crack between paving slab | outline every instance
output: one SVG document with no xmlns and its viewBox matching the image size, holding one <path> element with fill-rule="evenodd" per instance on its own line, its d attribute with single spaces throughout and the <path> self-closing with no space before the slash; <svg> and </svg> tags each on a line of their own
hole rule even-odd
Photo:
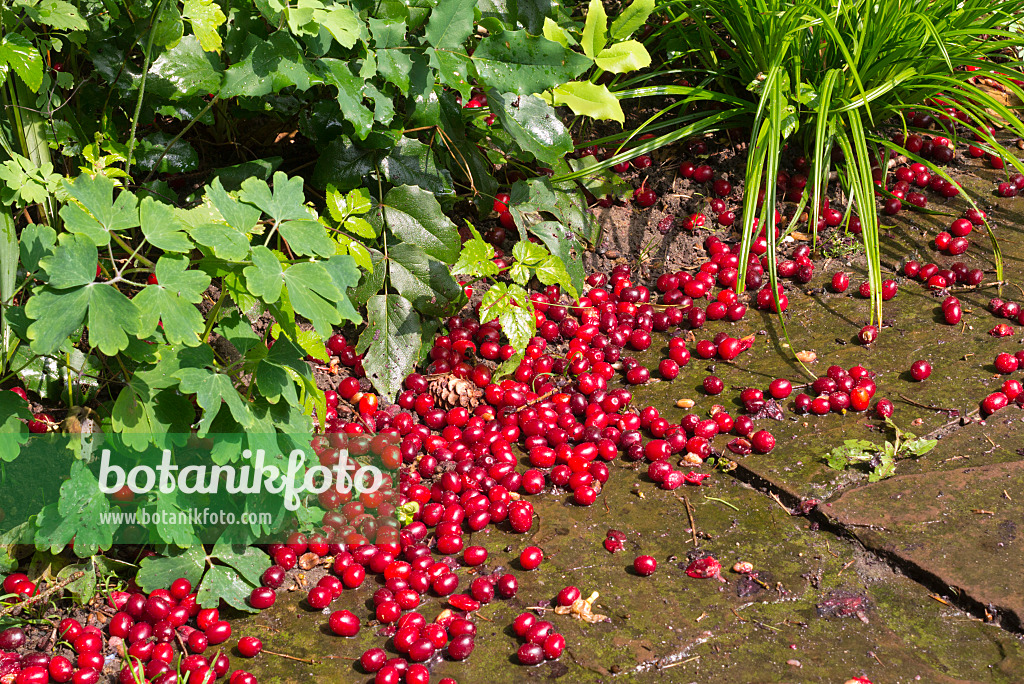
<svg viewBox="0 0 1024 684">
<path fill-rule="evenodd" d="M 918 584 L 928 591 L 943 597 L 951 605 L 988 624 L 993 624 L 1009 632 L 1017 634 L 1024 632 L 1024 626 L 1019 615 L 1011 609 L 990 604 L 986 604 L 970 595 L 963 589 L 950 584 L 934 573 L 924 568 L 917 563 L 867 540 L 858 533 L 857 528 L 862 527 L 839 522 L 822 511 L 819 505 L 803 517 L 817 524 L 819 529 L 838 537 L 854 541 L 867 553 L 886 563 L 890 568 Z M 766 495 L 791 510 L 798 508 L 803 499 L 788 489 L 779 486 L 747 468 L 741 463 L 737 463 L 737 467 L 728 474 Z M 867 525 L 872 529 L 883 529 Z M 932 432 L 933 434 L 949 425 Z"/>
</svg>

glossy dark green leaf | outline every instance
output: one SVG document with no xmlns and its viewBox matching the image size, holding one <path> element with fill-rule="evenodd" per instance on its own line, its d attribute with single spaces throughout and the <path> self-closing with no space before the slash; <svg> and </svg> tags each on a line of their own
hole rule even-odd
<svg viewBox="0 0 1024 684">
<path fill-rule="evenodd" d="M 223 70 L 215 55 L 205 52 L 194 35 L 190 35 L 181 39 L 177 45 L 161 53 L 151 66 L 147 81 L 147 94 L 151 87 L 155 95 L 175 101 L 219 93 L 224 77 Z"/>
<path fill-rule="evenodd" d="M 198 154 L 191 144 L 183 139 L 173 140 L 174 136 L 166 132 L 158 131 L 138 141 L 138 145 L 133 157 L 134 163 L 145 171 L 157 171 L 161 173 L 179 173 L 193 171 L 198 167 Z"/>
<path fill-rule="evenodd" d="M 324 149 L 317 162 L 313 175 L 313 184 L 322 189 L 331 184 L 343 191 L 351 190 L 365 185 L 368 177 L 375 169 L 377 164 L 383 156 L 380 150 L 362 148 L 354 145 L 344 138 L 339 138 L 331 143 Z"/>
<path fill-rule="evenodd" d="M 457 48 L 462 46 L 472 33 L 476 0 L 446 0 L 437 4 L 431 12 L 427 24 L 425 36 L 428 43 L 437 48 Z"/>
<path fill-rule="evenodd" d="M 447 217 L 433 195 L 428 191 L 415 186 L 399 186 L 389 191 L 380 206 L 369 215 L 375 226 L 386 226 L 394 236 L 405 242 L 417 245 L 429 255 L 446 263 L 454 263 L 459 255 L 461 243 L 455 226 Z"/>
<path fill-rule="evenodd" d="M 391 286 L 405 298 L 412 302 L 418 311 L 429 316 L 443 316 L 452 314 L 452 305 L 464 297 L 462 289 L 452 278 L 450 266 L 428 256 L 418 245 L 410 243 L 400 243 L 388 248 L 388 272 Z"/>
<path fill-rule="evenodd" d="M 421 321 L 411 302 L 396 294 L 371 296 L 367 303 L 367 326 L 358 340 L 357 351 L 364 354 L 363 363 L 367 376 L 377 391 L 392 401 L 400 389 L 403 379 L 414 370 L 421 343 Z"/>
<path fill-rule="evenodd" d="M 492 89 L 488 94 L 488 104 L 512 138 L 523 150 L 532 154 L 540 161 L 550 166 L 573 150 L 572 139 L 553 108 L 538 97 L 517 95 L 510 93 L 500 93 Z"/>
<path fill-rule="evenodd" d="M 393 185 L 414 185 L 428 190 L 437 195 L 455 194 L 450 173 L 445 169 L 439 169 L 432 149 L 414 138 L 403 136 L 390 154 L 380 162 L 380 169 L 386 179 Z"/>
<path fill-rule="evenodd" d="M 325 83 L 335 87 L 338 93 L 337 100 L 344 117 L 354 126 L 356 135 L 360 139 L 365 139 L 371 130 L 373 123 L 373 113 L 363 104 L 364 96 L 364 81 L 353 73 L 348 63 L 337 59 L 322 59 L 317 64 L 317 71 Z"/>
<path fill-rule="evenodd" d="M 487 85 L 499 91 L 527 95 L 541 92 L 573 79 L 587 69 L 593 63 L 589 59 L 543 37 L 531 35 L 524 31 L 507 31 L 497 36 L 490 36 L 483 39 L 475 50 L 472 59 L 480 76 Z"/>
</svg>

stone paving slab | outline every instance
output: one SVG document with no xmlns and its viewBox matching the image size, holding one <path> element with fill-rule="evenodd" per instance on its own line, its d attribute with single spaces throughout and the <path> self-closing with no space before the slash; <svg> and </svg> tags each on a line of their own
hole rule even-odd
<svg viewBox="0 0 1024 684">
<path fill-rule="evenodd" d="M 847 491 L 825 510 L 828 516 L 851 531 L 870 549 L 877 550 L 939 578 L 953 596 L 963 593 L 986 608 L 996 619 L 1001 613 L 1008 627 L 1019 630 L 1024 622 L 1024 595 L 1021 591 L 1019 570 L 1024 551 L 1024 460 L 983 466 L 900 476 Z"/>
</svg>

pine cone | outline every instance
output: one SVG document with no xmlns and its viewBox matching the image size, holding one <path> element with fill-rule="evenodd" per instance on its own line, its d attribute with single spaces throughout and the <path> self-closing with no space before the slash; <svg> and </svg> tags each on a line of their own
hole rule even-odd
<svg viewBox="0 0 1024 684">
<path fill-rule="evenodd" d="M 440 404 L 450 408 L 458 406 L 470 409 L 476 408 L 484 392 L 474 383 L 468 380 L 458 378 L 451 374 L 444 374 L 430 382 L 429 391 Z"/>
</svg>

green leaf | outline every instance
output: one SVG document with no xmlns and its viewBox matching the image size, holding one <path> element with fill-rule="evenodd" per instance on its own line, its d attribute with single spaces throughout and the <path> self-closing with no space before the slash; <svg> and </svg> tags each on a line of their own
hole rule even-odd
<svg viewBox="0 0 1024 684">
<path fill-rule="evenodd" d="M 40 268 L 39 263 L 46 255 L 52 253 L 56 243 L 56 233 L 50 226 L 29 224 L 21 230 L 19 241 L 19 249 L 21 257 L 21 266 L 30 274 L 35 272 Z"/>
<path fill-rule="evenodd" d="M 219 94 L 221 99 L 243 96 L 257 97 L 275 93 L 292 85 L 301 90 L 307 90 L 311 84 L 311 79 L 319 80 L 296 40 L 285 31 L 276 31 L 266 42 L 253 38 L 251 48 L 247 49 L 246 56 L 243 60 L 232 65 L 226 72 L 223 86 Z"/>
<path fill-rule="evenodd" d="M 150 197 L 145 197 L 140 204 L 140 219 L 142 231 L 146 238 L 153 246 L 165 251 L 184 253 L 191 251 L 193 244 L 182 230 L 184 225 L 174 212 L 171 206 L 155 200 Z"/>
<path fill-rule="evenodd" d="M 63 0 L 42 0 L 37 6 L 24 8 L 34 20 L 57 30 L 77 31 L 86 31 L 89 27 L 88 23 L 83 19 L 75 6 Z"/>
<path fill-rule="evenodd" d="M 586 19 L 581 41 L 581 46 L 586 56 L 592 59 L 602 51 L 607 41 L 607 17 L 601 0 L 590 0 L 587 12 Z"/>
<path fill-rule="evenodd" d="M 378 71 L 384 78 L 394 84 L 403 92 L 408 92 L 410 84 L 410 75 L 412 68 L 412 58 L 408 55 L 406 33 L 407 29 L 405 21 L 387 22 L 370 17 L 369 22 L 370 31 L 374 39 L 375 51 Z"/>
<path fill-rule="evenodd" d="M 219 27 L 225 23 L 226 17 L 220 6 L 213 0 L 185 0 L 182 15 L 191 25 L 194 33 L 203 49 L 208 52 L 219 52 L 222 47 L 222 41 L 218 31 Z"/>
<path fill-rule="evenodd" d="M 426 26 L 425 36 L 427 43 L 436 48 L 445 48 L 452 49 L 461 47 L 472 33 L 476 0 L 446 0 L 434 6 Z"/>
<path fill-rule="evenodd" d="M 430 257 L 416 244 L 406 242 L 390 246 L 388 254 L 388 266 L 391 285 L 406 299 L 411 301 L 417 310 L 428 316 L 443 316 L 451 313 L 452 305 L 463 297 L 463 290 L 453 279 L 448 265 Z"/>
<path fill-rule="evenodd" d="M 55 505 L 51 504 L 42 510 L 37 517 L 38 529 L 35 536 L 36 548 L 42 550 L 47 548 L 54 553 L 61 552 L 74 538 L 75 552 L 80 558 L 90 556 L 102 549 L 108 549 L 113 543 L 113 524 L 99 522 L 110 512 L 110 505 L 106 495 L 101 492 L 98 481 L 82 460 L 72 463 L 69 479 L 60 486 L 60 501 Z"/>
<path fill-rule="evenodd" d="M 288 289 L 288 296 L 295 311 L 309 320 L 320 335 L 326 339 L 333 333 L 333 326 L 340 324 L 342 320 L 336 304 L 343 296 L 333 282 L 323 263 L 302 262 L 294 264 L 285 270 L 282 276 Z"/>
<path fill-rule="evenodd" d="M 475 50 L 472 59 L 481 78 L 490 86 L 501 92 L 512 92 L 522 95 L 539 93 L 572 79 L 584 72 L 593 62 L 586 57 L 568 50 L 559 44 L 539 36 L 532 36 L 523 31 L 507 31 L 497 36 L 489 36 L 483 39 Z"/>
<path fill-rule="evenodd" d="M 937 440 L 917 439 L 907 441 L 903 444 L 901 450 L 909 453 L 916 457 L 919 457 L 929 452 L 937 446 Z"/>
<path fill-rule="evenodd" d="M 556 42 L 566 48 L 569 46 L 568 35 L 565 30 L 549 17 L 544 17 L 542 35 L 549 40 Z"/>
<path fill-rule="evenodd" d="M 243 182 L 239 198 L 243 202 L 252 204 L 259 208 L 276 222 L 296 219 L 301 220 L 312 219 L 312 215 L 304 203 L 305 199 L 303 187 L 305 181 L 300 177 L 289 179 L 284 172 L 276 171 L 273 178 L 273 191 L 265 181 L 250 179 Z"/>
<path fill-rule="evenodd" d="M 321 59 L 317 64 L 318 72 L 326 84 L 334 86 L 338 92 L 337 100 L 344 117 L 353 125 L 357 137 L 364 140 L 370 132 L 373 124 L 373 115 L 363 103 L 364 95 L 364 81 L 352 72 L 348 63 L 335 59 Z M 332 153 L 332 148 L 339 147 L 343 149 L 350 146 L 346 140 L 339 138 L 330 144 L 322 156 Z M 334 184 L 343 189 L 349 189 L 362 183 L 349 185 L 334 179 Z M 314 176 L 321 172 L 319 162 Z M 347 150 L 349 157 L 353 156 L 352 150 Z M 340 150 L 333 153 L 338 154 Z"/>
<path fill-rule="evenodd" d="M 174 389 L 153 389 L 137 373 L 120 392 L 111 412 L 111 424 L 115 432 L 119 432 L 125 444 L 136 451 L 144 451 L 154 443 L 154 436 L 168 435 L 168 442 L 182 444 L 194 420 L 195 410 L 190 401 Z"/>
<path fill-rule="evenodd" d="M 91 283 L 79 287 L 58 291 L 46 287 L 27 301 L 25 313 L 35 321 L 27 329 L 35 353 L 46 354 L 54 352 L 69 336 L 79 328 L 88 312 L 89 340 L 91 345 L 100 349 L 104 354 L 111 355 L 126 348 L 129 340 L 126 333 L 135 334 L 140 324 L 140 314 L 134 303 L 109 284 Z"/>
<path fill-rule="evenodd" d="M 544 22 L 547 17 L 557 5 L 553 0 L 517 0 L 515 4 L 516 8 L 516 12 L 520 23 L 525 27 L 528 32 L 534 35 L 541 33 L 541 29 Z"/>
<path fill-rule="evenodd" d="M 74 574 L 81 571 L 83 575 L 76 580 L 67 583 L 63 587 L 72 594 L 75 603 L 79 605 L 86 605 L 95 595 L 97 574 L 91 562 L 87 563 L 66 566 L 59 571 L 56 576 L 58 582 L 68 579 Z"/>
<path fill-rule="evenodd" d="M 58 243 L 52 254 L 41 259 L 39 264 L 48 275 L 48 284 L 55 289 L 63 289 L 82 286 L 95 280 L 98 255 L 97 246 L 87 237 L 71 234 L 61 234 Z"/>
<path fill-rule="evenodd" d="M 203 51 L 195 35 L 190 35 L 185 37 L 172 48 L 165 51 L 155 60 L 150 68 L 147 91 L 152 88 L 154 93 L 173 102 L 217 93 L 221 88 L 224 77 L 222 68 L 215 56 Z"/>
<path fill-rule="evenodd" d="M 291 220 L 280 224 L 279 230 L 293 252 L 298 255 L 329 257 L 335 254 L 337 250 L 337 243 L 330 238 L 324 225 L 315 220 Z"/>
<path fill-rule="evenodd" d="M 30 39 L 18 33 L 8 33 L 0 41 L 0 62 L 8 64 L 33 92 L 38 92 L 43 80 L 43 61 L 41 55 Z"/>
<path fill-rule="evenodd" d="M 361 274 L 354 258 L 348 255 L 337 255 L 322 264 L 329 273 L 334 284 L 343 295 L 336 300 L 336 305 L 339 315 L 344 319 L 357 324 L 362 323 L 362 318 L 359 314 L 346 294 L 349 288 L 356 286 L 360 280 Z"/>
<path fill-rule="evenodd" d="M 342 137 L 330 143 L 322 152 L 313 173 L 313 182 L 317 187 L 324 188 L 331 183 L 340 190 L 349 190 L 364 186 L 369 175 L 373 172 L 383 155 L 381 150 L 363 148 L 353 145 Z"/>
<path fill-rule="evenodd" d="M 22 421 L 31 420 L 32 415 L 26 402 L 12 392 L 6 391 L 0 391 L 0 443 L 0 461 L 8 462 L 14 460 L 20 452 L 19 444 L 24 444 L 28 439 L 29 435 L 26 424 Z"/>
<path fill-rule="evenodd" d="M 642 43 L 634 40 L 627 40 L 612 45 L 602 50 L 595 59 L 596 65 L 603 70 L 615 73 L 624 73 L 645 68 L 650 65 L 651 61 L 650 55 Z"/>
<path fill-rule="evenodd" d="M 219 178 L 215 178 L 206 188 L 206 196 L 228 224 L 240 233 L 249 234 L 259 221 L 261 214 L 259 209 L 236 199 L 229 194 L 222 186 Z M 252 177 L 246 180 L 250 185 L 260 183 L 267 184 L 261 179 Z"/>
<path fill-rule="evenodd" d="M 425 53 L 429 56 L 429 66 L 436 70 L 441 83 L 457 91 L 466 101 L 470 97 L 472 86 L 470 79 L 472 64 L 472 58 L 464 52 L 449 51 L 440 49 L 428 48 Z"/>
<path fill-rule="evenodd" d="M 282 266 L 280 261 L 270 249 L 262 245 L 252 247 L 252 266 L 248 266 L 243 270 L 250 292 L 269 304 L 277 302 L 280 297 L 284 283 Z"/>
<path fill-rule="evenodd" d="M 109 232 L 129 229 L 140 225 L 136 198 L 130 192 L 121 191 L 115 200 L 113 196 L 115 184 L 113 180 L 100 174 L 94 177 L 82 173 L 71 183 L 66 179 L 62 181 L 64 189 L 75 202 L 68 202 L 59 212 L 70 232 L 86 235 L 98 246 L 105 246 L 110 241 Z"/>
<path fill-rule="evenodd" d="M 232 262 L 243 261 L 250 252 L 250 242 L 246 235 L 239 232 L 233 227 L 219 223 L 210 223 L 189 228 L 188 233 L 199 244 L 210 248 L 216 257 Z"/>
<path fill-rule="evenodd" d="M 235 570 L 221 566 L 213 566 L 206 573 L 197 593 L 197 603 L 204 607 L 216 607 L 222 600 L 241 612 L 257 612 L 249 605 L 247 600 L 254 586 L 245 581 Z"/>
<path fill-rule="evenodd" d="M 173 375 L 180 381 L 180 391 L 187 394 L 195 394 L 197 403 L 203 410 L 203 416 L 199 426 L 200 435 L 203 435 L 223 404 L 227 404 L 232 416 L 244 428 L 250 427 L 254 421 L 249 405 L 234 386 L 230 376 L 214 372 L 205 368 L 182 368 Z"/>
<path fill-rule="evenodd" d="M 492 260 L 495 255 L 494 247 L 480 237 L 475 228 L 471 228 L 475 235 L 473 239 L 466 241 L 463 245 L 460 257 L 452 267 L 450 272 L 473 277 L 483 277 L 496 275 L 499 271 L 498 266 Z"/>
<path fill-rule="evenodd" d="M 522 149 L 532 154 L 540 161 L 550 166 L 572 151 L 573 145 L 571 136 L 563 125 L 554 109 L 538 97 L 532 96 L 520 96 L 510 93 L 499 93 L 492 89 L 488 94 L 488 104 L 505 129 Z"/>
<path fill-rule="evenodd" d="M 167 544 L 182 548 L 188 548 L 197 543 L 194 527 L 187 522 L 181 521 L 183 510 L 177 503 L 177 491 L 168 494 L 163 493 L 156 498 L 154 509 L 155 517 L 152 525 L 157 537 Z"/>
<path fill-rule="evenodd" d="M 586 81 L 571 81 L 558 86 L 553 90 L 554 104 L 559 105 L 567 105 L 577 114 L 600 120 L 612 120 L 624 124 L 624 114 L 618 100 L 608 89 L 604 84 L 599 85 Z"/>
<path fill-rule="evenodd" d="M 358 353 L 365 353 L 363 365 L 367 375 L 376 390 L 384 397 L 393 400 L 400 388 L 404 378 L 413 371 L 418 358 L 421 341 L 421 319 L 408 300 L 396 294 L 370 296 L 367 305 L 367 326 L 360 336 L 357 347 Z"/>
<path fill-rule="evenodd" d="M 631 4 L 620 11 L 610 28 L 610 35 L 615 40 L 622 40 L 627 38 L 644 25 L 655 8 L 655 0 L 634 0 Z"/>
<path fill-rule="evenodd" d="M 263 551 L 253 546 L 247 545 L 236 547 L 226 543 L 219 541 L 213 547 L 211 554 L 216 560 L 233 568 L 244 578 L 253 585 L 260 585 L 262 574 L 270 567 L 271 563 L 269 556 Z"/>
<path fill-rule="evenodd" d="M 513 347 L 517 349 L 524 349 L 536 332 L 536 323 L 528 293 L 519 285 L 500 282 L 491 286 L 483 296 L 480 308 L 480 318 L 482 322 L 488 322 L 497 318 L 504 333 Z"/>
<path fill-rule="evenodd" d="M 141 561 L 139 570 L 135 580 L 144 591 L 149 592 L 158 589 L 167 589 L 175 579 L 181 577 L 186 579 L 194 586 L 198 586 L 206 566 L 206 555 L 201 544 L 179 553 L 168 556 L 154 556 L 145 558 Z"/>
<path fill-rule="evenodd" d="M 223 317 L 217 327 L 217 332 L 226 339 L 243 355 L 251 348 L 262 343 L 262 338 L 253 331 L 251 323 L 236 310 L 230 312 L 227 316 Z"/>
<path fill-rule="evenodd" d="M 386 179 L 394 186 L 408 185 L 423 188 L 437 195 L 453 195 L 454 191 L 450 172 L 446 169 L 439 169 L 432 149 L 415 138 L 402 136 L 388 155 L 380 163 L 380 169 Z"/>
<path fill-rule="evenodd" d="M 314 21 L 326 28 L 338 44 L 347 49 L 351 49 L 362 36 L 365 29 L 360 19 L 352 9 L 343 5 L 335 5 L 327 10 L 314 10 L 313 15 Z"/>
<path fill-rule="evenodd" d="M 880 453 L 880 461 L 871 471 L 868 478 L 869 482 L 875 482 L 890 477 L 895 474 L 896 465 L 894 456 L 887 451 Z"/>
<path fill-rule="evenodd" d="M 395 236 L 404 242 L 419 246 L 425 253 L 448 264 L 454 263 L 459 255 L 461 244 L 456 227 L 446 216 L 432 193 L 417 186 L 398 186 L 388 192 L 378 210 L 373 213 L 371 221 L 376 226 L 386 225 Z"/>
<path fill-rule="evenodd" d="M 161 7 L 160 11 L 152 28 L 153 44 L 161 47 L 174 46 L 183 38 L 184 28 L 181 15 L 176 3 L 164 3 Z"/>
<path fill-rule="evenodd" d="M 844 470 L 848 464 L 847 453 L 842 447 L 835 447 L 825 458 L 828 466 L 835 470 Z"/>
<path fill-rule="evenodd" d="M 141 332 L 145 335 L 156 329 L 158 320 L 162 322 L 164 335 L 170 344 L 183 344 L 187 346 L 196 346 L 202 343 L 201 336 L 205 327 L 203 316 L 195 306 L 202 300 L 202 295 L 211 284 L 210 275 L 198 270 L 188 270 L 188 257 L 181 255 L 164 255 L 156 263 L 156 273 L 158 284 L 149 284 L 133 300 L 142 314 Z"/>
<path fill-rule="evenodd" d="M 191 144 L 182 139 L 174 141 L 174 136 L 167 132 L 157 131 L 141 139 L 133 156 L 134 163 L 141 169 L 145 171 L 157 171 L 161 173 L 179 173 L 192 171 L 198 168 L 198 154 Z"/>
<path fill-rule="evenodd" d="M 570 286 L 569 290 L 574 296 L 583 291 L 585 274 L 582 262 L 581 254 L 582 250 L 574 235 L 560 223 L 555 221 L 543 221 L 530 226 L 530 232 L 540 238 L 553 257 L 557 258 L 568 276 Z M 549 268 L 545 269 L 545 277 L 550 277 L 561 278 L 561 271 L 556 264 L 552 263 Z"/>
</svg>

